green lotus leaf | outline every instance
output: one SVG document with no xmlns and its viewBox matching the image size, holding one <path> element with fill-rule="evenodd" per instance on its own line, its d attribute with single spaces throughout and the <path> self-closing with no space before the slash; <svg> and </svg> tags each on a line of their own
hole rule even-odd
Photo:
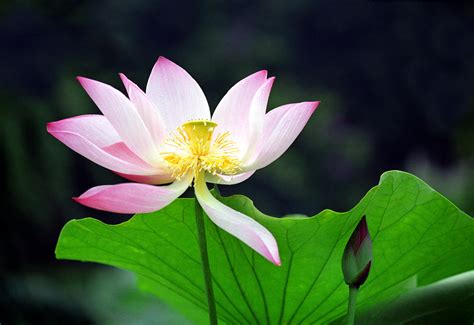
<svg viewBox="0 0 474 325">
<path fill-rule="evenodd" d="M 274 266 L 236 239 L 206 220 L 209 254 L 219 320 L 221 324 L 261 323 L 266 324 L 322 324 L 334 321 L 344 316 L 347 306 L 348 289 L 343 279 L 341 260 L 345 244 L 362 216 L 366 216 L 373 243 L 373 262 L 367 282 L 361 287 L 357 302 L 358 308 L 365 310 L 448 277 L 474 269 L 474 220 L 415 176 L 399 171 L 391 171 L 382 175 L 380 183 L 369 191 L 356 207 L 344 213 L 325 210 L 312 217 L 294 216 L 275 218 L 266 215 L 257 210 L 250 199 L 243 196 L 219 197 L 222 202 L 260 222 L 274 234 L 278 242 L 282 261 L 282 267 Z M 107 225 L 98 220 L 87 218 L 68 222 L 61 232 L 56 251 L 57 258 L 102 263 L 135 272 L 140 288 L 156 295 L 197 324 L 208 324 L 207 306 L 196 231 L 193 199 L 178 199 L 167 207 L 154 213 L 136 215 L 128 221 L 118 225 Z"/>
</svg>

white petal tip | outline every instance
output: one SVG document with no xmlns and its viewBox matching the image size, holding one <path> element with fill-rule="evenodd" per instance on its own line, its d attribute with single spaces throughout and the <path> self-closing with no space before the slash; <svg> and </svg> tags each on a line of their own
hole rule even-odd
<svg viewBox="0 0 474 325">
<path fill-rule="evenodd" d="M 320 103 L 320 101 L 305 101 L 307 102 L 303 102 L 296 104 L 296 105 L 304 109 L 307 109 L 311 111 L 312 114 L 318 107 Z"/>
<path fill-rule="evenodd" d="M 276 78 L 277 77 L 273 76 L 269 78 L 268 78 L 266 82 L 270 83 L 270 85 L 273 85 L 274 81 L 275 83 Z"/>
<path fill-rule="evenodd" d="M 163 56 L 159 56 L 156 62 L 157 63 L 170 63 L 174 65 L 175 65 L 175 63 L 167 58 Z"/>
<path fill-rule="evenodd" d="M 76 78 L 81 85 L 84 85 L 82 84 L 88 81 L 92 79 L 90 79 L 82 76 L 77 76 Z"/>
<path fill-rule="evenodd" d="M 253 74 L 255 76 L 261 75 L 266 79 L 267 79 L 268 73 L 269 72 L 265 69 L 261 69 L 263 70 L 258 71 Z"/>
<path fill-rule="evenodd" d="M 272 260 L 272 263 L 277 266 L 281 266 L 281 262 L 279 256 L 278 256 Z"/>
<path fill-rule="evenodd" d="M 314 102 L 310 102 L 314 105 L 313 110 L 317 110 L 315 109 L 319 106 L 320 102 L 321 101 L 312 101 Z"/>
<path fill-rule="evenodd" d="M 96 80 L 95 80 L 81 76 L 77 76 L 76 78 L 80 84 L 86 91 L 87 92 L 97 85 L 106 85 Z M 106 86 L 108 86 L 107 84 Z"/>
<path fill-rule="evenodd" d="M 53 129 L 54 129 L 55 122 L 48 122 L 46 125 L 46 129 L 48 133 L 50 133 L 54 131 Z"/>
<path fill-rule="evenodd" d="M 281 266 L 281 262 L 279 254 L 279 251 L 275 240 L 274 239 L 274 243 L 270 245 L 266 245 L 266 249 L 265 250 L 261 252 L 262 256 L 264 257 L 270 262 L 277 266 Z"/>
</svg>

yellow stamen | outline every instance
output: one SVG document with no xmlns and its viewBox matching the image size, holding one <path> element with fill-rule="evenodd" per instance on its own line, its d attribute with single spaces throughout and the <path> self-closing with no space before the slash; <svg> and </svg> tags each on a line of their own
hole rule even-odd
<svg viewBox="0 0 474 325">
<path fill-rule="evenodd" d="M 238 173 L 240 169 L 240 162 L 238 158 L 239 151 L 235 143 L 229 139 L 229 132 L 218 134 L 213 140 L 213 133 L 217 125 L 215 122 L 204 120 L 195 120 L 183 124 L 166 140 L 164 149 L 161 153 L 163 159 L 167 162 L 172 176 L 178 179 L 190 172 L 196 177 L 198 173 L 203 172 L 214 174 L 234 175 Z"/>
</svg>

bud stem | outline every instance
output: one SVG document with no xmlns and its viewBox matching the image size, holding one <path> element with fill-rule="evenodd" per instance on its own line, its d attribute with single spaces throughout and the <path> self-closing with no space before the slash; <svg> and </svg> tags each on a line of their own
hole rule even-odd
<svg viewBox="0 0 474 325">
<path fill-rule="evenodd" d="M 346 324 L 349 325 L 354 325 L 355 321 L 356 304 L 356 300 L 358 292 L 358 287 L 354 286 L 350 285 L 352 286 L 349 286 L 349 295 L 348 308 L 346 320 L 347 320 Z"/>
</svg>

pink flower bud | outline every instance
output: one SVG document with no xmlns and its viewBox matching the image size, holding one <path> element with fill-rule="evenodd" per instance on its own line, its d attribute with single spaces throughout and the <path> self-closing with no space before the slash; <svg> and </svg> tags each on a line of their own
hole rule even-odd
<svg viewBox="0 0 474 325">
<path fill-rule="evenodd" d="M 364 283 L 368 277 L 372 261 L 372 243 L 368 229 L 365 215 L 361 220 L 352 234 L 345 248 L 342 260 L 342 267 L 345 281 L 349 286 L 358 287 Z"/>
</svg>

